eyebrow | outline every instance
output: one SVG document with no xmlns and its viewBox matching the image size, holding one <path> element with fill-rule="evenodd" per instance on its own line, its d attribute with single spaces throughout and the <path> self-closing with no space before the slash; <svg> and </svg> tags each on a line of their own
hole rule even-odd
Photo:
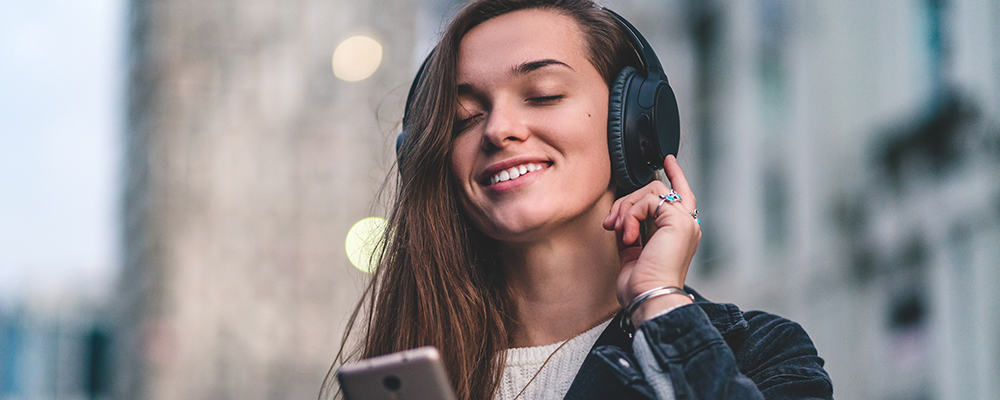
<svg viewBox="0 0 1000 400">
<path fill-rule="evenodd" d="M 524 62 L 515 66 L 510 69 L 510 75 L 519 76 L 525 75 L 545 67 L 552 66 L 561 66 L 573 71 L 576 71 L 572 67 L 565 63 L 554 59 L 543 59 L 539 60 Z M 457 85 L 458 92 L 460 95 L 474 92 L 473 88 L 470 84 L 465 83 Z"/>
<path fill-rule="evenodd" d="M 553 59 L 543 59 L 541 60 L 531 61 L 522 63 L 512 68 L 510 72 L 514 75 L 524 75 L 547 66 L 555 65 L 562 66 L 571 70 L 573 70 L 573 68 L 563 62 Z"/>
</svg>

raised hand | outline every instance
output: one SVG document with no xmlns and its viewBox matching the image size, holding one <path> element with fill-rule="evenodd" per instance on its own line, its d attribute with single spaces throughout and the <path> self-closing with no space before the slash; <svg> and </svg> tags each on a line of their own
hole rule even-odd
<svg viewBox="0 0 1000 400">
<path fill-rule="evenodd" d="M 609 214 L 603 222 L 603 228 L 614 231 L 618 234 L 621 263 L 621 269 L 617 282 L 617 298 L 624 307 L 637 295 L 649 289 L 664 286 L 683 287 L 691 261 L 695 253 L 702 234 L 699 222 L 695 219 L 696 199 L 675 157 L 671 155 L 665 158 L 664 167 L 668 179 L 679 200 L 672 200 L 671 191 L 663 182 L 654 181 L 640 189 L 615 201 Z M 666 308 L 674 305 L 690 303 L 690 299 L 681 295 L 672 295 L 654 299 L 639 309 L 632 317 L 634 323 L 638 324 L 649 311 L 661 307 Z M 648 219 L 654 219 L 655 230 L 647 243 L 639 244 L 640 222 Z"/>
</svg>

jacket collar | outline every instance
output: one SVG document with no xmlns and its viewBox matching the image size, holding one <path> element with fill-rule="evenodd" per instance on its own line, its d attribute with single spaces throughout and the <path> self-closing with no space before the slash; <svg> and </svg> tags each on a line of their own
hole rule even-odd
<svg viewBox="0 0 1000 400">
<path fill-rule="evenodd" d="M 565 398 L 570 399 L 603 398 L 608 395 L 618 398 L 623 398 L 623 393 L 615 391 L 614 385 L 609 385 L 605 374 L 611 372 L 624 385 L 640 392 L 644 392 L 643 385 L 635 385 L 636 381 L 642 381 L 642 375 L 635 363 L 631 347 L 631 333 L 621 328 L 625 313 L 621 310 L 609 323 L 591 349 L 573 382 Z M 695 304 L 703 309 L 715 329 L 719 331 L 727 341 L 735 335 L 745 334 L 749 326 L 740 309 L 734 304 L 713 303 L 686 285 L 684 289 L 695 297 Z"/>
<path fill-rule="evenodd" d="M 707 314 L 712 325 L 721 333 L 723 337 L 728 339 L 729 335 L 744 333 L 749 329 L 749 324 L 745 319 L 742 311 L 736 305 L 728 303 L 714 303 L 702 296 L 693 289 L 685 285 L 685 290 L 695 296 L 695 303 L 700 306 L 703 310 Z"/>
</svg>

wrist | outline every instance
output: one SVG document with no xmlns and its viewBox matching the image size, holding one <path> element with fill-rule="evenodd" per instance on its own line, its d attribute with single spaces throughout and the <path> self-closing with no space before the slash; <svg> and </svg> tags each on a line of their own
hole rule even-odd
<svg viewBox="0 0 1000 400">
<path fill-rule="evenodd" d="M 623 306 L 627 307 L 639 297 L 643 294 L 652 291 L 657 288 L 672 287 L 678 288 L 683 290 L 685 286 L 683 283 L 675 283 L 671 280 L 657 280 L 638 284 L 633 284 L 625 293 L 627 302 Z"/>
<path fill-rule="evenodd" d="M 637 328 L 639 324 L 667 312 L 671 311 L 676 308 L 693 303 L 692 299 L 685 295 L 680 293 L 673 293 L 649 299 L 639 306 L 630 316 L 633 326 Z"/>
<path fill-rule="evenodd" d="M 638 324 L 650 318 L 658 311 L 662 311 L 670 307 L 683 305 L 693 303 L 694 297 L 679 286 L 663 286 L 650 289 L 640 293 L 633 298 L 627 305 L 625 310 L 633 327 L 637 327 Z M 639 309 L 645 309 L 640 314 Z M 654 304 L 654 308 L 649 306 Z"/>
</svg>

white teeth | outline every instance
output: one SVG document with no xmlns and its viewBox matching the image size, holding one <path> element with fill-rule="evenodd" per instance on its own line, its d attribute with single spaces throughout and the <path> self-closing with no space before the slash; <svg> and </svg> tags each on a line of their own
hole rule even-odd
<svg viewBox="0 0 1000 400">
<path fill-rule="evenodd" d="M 516 179 L 525 174 L 543 169 L 543 165 L 532 163 L 524 164 L 501 171 L 495 175 L 490 180 L 490 185 L 500 182 Z"/>
</svg>

